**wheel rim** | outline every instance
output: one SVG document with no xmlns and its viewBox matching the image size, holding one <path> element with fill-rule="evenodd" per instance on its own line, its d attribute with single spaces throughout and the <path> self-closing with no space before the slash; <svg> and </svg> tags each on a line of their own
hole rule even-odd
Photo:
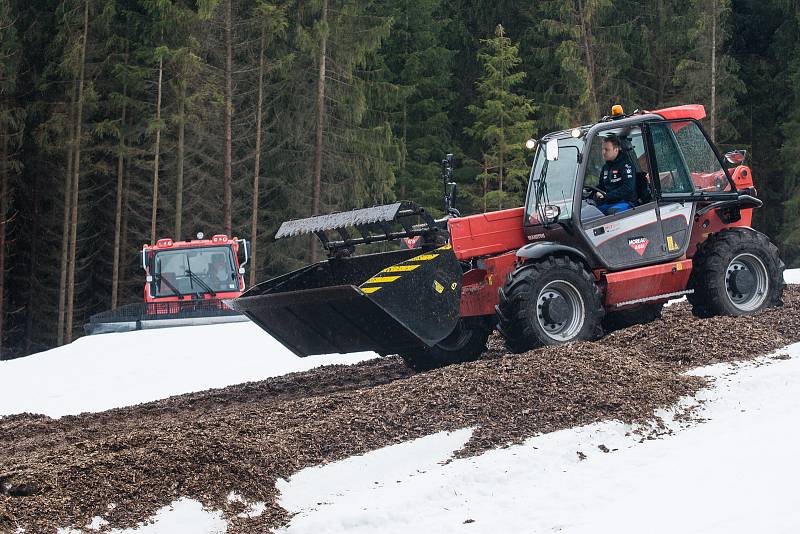
<svg viewBox="0 0 800 534">
<path fill-rule="evenodd" d="M 725 276 L 727 294 L 734 307 L 741 311 L 746 312 L 757 310 L 766 300 L 769 288 L 769 279 L 766 267 L 760 259 L 752 254 L 746 253 L 734 257 L 727 267 Z"/>
<path fill-rule="evenodd" d="M 538 296 L 536 314 L 540 326 L 547 336 L 556 341 L 562 342 L 574 339 L 582 329 L 584 322 L 585 308 L 583 299 L 576 287 L 567 281 L 558 280 L 549 283 L 543 287 Z"/>
</svg>

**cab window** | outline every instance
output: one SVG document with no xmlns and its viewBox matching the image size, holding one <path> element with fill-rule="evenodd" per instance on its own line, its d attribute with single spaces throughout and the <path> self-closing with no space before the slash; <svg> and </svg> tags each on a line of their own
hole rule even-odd
<svg viewBox="0 0 800 534">
<path fill-rule="evenodd" d="M 650 129 L 654 148 L 654 155 L 658 172 L 660 188 L 663 193 L 691 193 L 694 187 L 685 165 L 675 137 L 672 123 L 658 123 L 651 125 Z"/>
<path fill-rule="evenodd" d="M 602 142 L 609 136 L 617 137 L 620 141 L 622 150 L 631 162 L 636 172 L 649 172 L 649 168 L 643 135 L 640 127 L 631 127 L 606 130 L 598 134 L 594 139 L 589 150 L 584 185 L 597 187 L 602 169 L 605 163 L 602 156 Z"/>
<path fill-rule="evenodd" d="M 730 188 L 730 184 L 726 172 L 699 126 L 691 121 L 671 123 L 675 134 L 675 138 L 685 160 L 695 191 L 723 191 Z"/>
<path fill-rule="evenodd" d="M 559 139 L 559 148 L 558 159 L 551 161 L 546 161 L 544 145 L 540 146 L 531 176 L 531 192 L 526 207 L 528 215 L 537 215 L 544 205 L 559 206 L 560 210 L 559 220 L 565 220 L 571 217 L 577 175 L 579 150 L 583 147 L 581 141 L 571 138 Z"/>
</svg>

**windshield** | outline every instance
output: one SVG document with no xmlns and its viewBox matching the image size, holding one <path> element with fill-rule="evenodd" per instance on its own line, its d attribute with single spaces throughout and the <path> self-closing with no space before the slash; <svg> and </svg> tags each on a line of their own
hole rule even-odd
<svg viewBox="0 0 800 534">
<path fill-rule="evenodd" d="M 238 291 L 238 283 L 230 246 L 211 247 L 157 251 L 154 259 L 153 274 L 153 280 L 155 288 L 154 296 L 160 297 L 178 295 Z"/>
<path fill-rule="evenodd" d="M 571 138 L 559 139 L 559 150 L 558 159 L 547 162 L 544 144 L 540 144 L 531 175 L 531 190 L 527 204 L 527 211 L 529 219 L 532 223 L 542 219 L 541 212 L 545 205 L 558 206 L 561 210 L 559 219 L 563 220 L 571 218 L 577 172 L 579 151 L 583 148 L 583 140 Z"/>
</svg>

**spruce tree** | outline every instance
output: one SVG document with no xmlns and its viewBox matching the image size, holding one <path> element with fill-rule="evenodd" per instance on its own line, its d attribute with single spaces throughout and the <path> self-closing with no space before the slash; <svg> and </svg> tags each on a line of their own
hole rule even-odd
<svg viewBox="0 0 800 534">
<path fill-rule="evenodd" d="M 525 158 L 525 142 L 534 134 L 534 121 L 530 118 L 535 108 L 531 100 L 515 92 L 515 88 L 522 82 L 526 74 L 518 70 L 521 61 L 518 54 L 518 48 L 505 33 L 503 25 L 497 25 L 494 38 L 483 40 L 484 49 L 478 55 L 485 71 L 477 84 L 480 101 L 479 105 L 471 105 L 468 109 L 475 119 L 473 125 L 465 129 L 467 133 L 483 145 L 484 172 L 477 178 L 490 184 L 484 196 L 485 205 L 500 208 L 521 205 L 525 192 L 525 179 L 529 170 Z"/>
<path fill-rule="evenodd" d="M 381 13 L 393 19 L 392 31 L 381 50 L 381 57 L 385 67 L 384 77 L 399 88 L 401 98 L 398 108 L 393 115 L 394 132 L 402 147 L 402 159 L 397 170 L 396 191 L 400 198 L 414 200 L 436 213 L 442 210 L 440 174 L 440 161 L 445 154 L 457 150 L 452 134 L 453 128 L 449 110 L 455 102 L 453 84 L 454 52 L 442 45 L 443 23 L 442 0 L 402 0 L 382 6 Z"/>
<path fill-rule="evenodd" d="M 17 78 L 21 54 L 21 50 L 15 24 L 15 14 L 11 0 L 0 0 L 0 360 L 4 353 L 5 320 L 7 311 L 6 302 L 6 271 L 8 267 L 8 232 L 7 221 L 9 217 L 14 183 L 19 174 L 21 162 L 19 158 L 24 130 L 24 108 L 20 106 L 17 100 Z"/>
<path fill-rule="evenodd" d="M 675 83 L 680 89 L 680 96 L 684 101 L 704 104 L 707 112 L 707 128 L 713 142 L 726 142 L 736 137 L 737 133 L 733 123 L 737 112 L 737 96 L 745 91 L 744 85 L 738 76 L 739 66 L 734 58 L 723 52 L 723 44 L 730 31 L 730 0 L 694 0 L 691 4 L 691 10 L 695 14 L 694 23 L 689 33 L 689 49 L 676 68 Z"/>
</svg>

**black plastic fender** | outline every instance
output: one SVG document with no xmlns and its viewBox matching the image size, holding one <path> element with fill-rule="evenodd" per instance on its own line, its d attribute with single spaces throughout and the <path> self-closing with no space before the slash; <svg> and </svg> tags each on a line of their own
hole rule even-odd
<svg viewBox="0 0 800 534">
<path fill-rule="evenodd" d="M 588 266 L 589 262 L 585 254 L 578 249 L 570 246 L 550 241 L 538 241 L 540 242 L 530 243 L 522 247 L 516 252 L 516 256 L 527 261 L 536 261 L 548 256 L 556 254 L 567 255 L 579 260 Z"/>
</svg>

